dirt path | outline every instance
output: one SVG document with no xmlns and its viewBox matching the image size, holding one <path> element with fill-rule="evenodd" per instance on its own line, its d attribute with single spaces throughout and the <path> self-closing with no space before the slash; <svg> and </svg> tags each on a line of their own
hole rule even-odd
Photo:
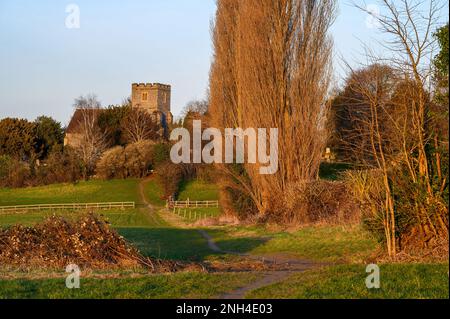
<svg viewBox="0 0 450 319">
<path fill-rule="evenodd" d="M 254 282 L 230 292 L 221 296 L 220 299 L 244 299 L 246 294 L 251 291 L 257 289 L 282 281 L 291 275 L 315 268 L 316 268 L 322 265 L 306 260 L 298 259 L 293 259 L 290 257 L 282 255 L 260 256 L 236 252 L 224 251 L 217 245 L 212 237 L 204 230 L 199 230 L 199 232 L 207 242 L 208 246 L 212 251 L 222 253 L 243 256 L 250 259 L 262 261 L 274 265 L 279 265 L 282 269 L 284 265 L 290 270 L 279 270 L 262 272 L 262 277 Z"/>
<path fill-rule="evenodd" d="M 280 282 L 287 278 L 293 274 L 297 271 L 272 271 L 263 273 L 263 277 L 260 279 L 245 286 L 225 294 L 219 297 L 219 299 L 244 299 L 247 293 L 253 290 L 265 287 L 275 283 Z"/>
<path fill-rule="evenodd" d="M 142 179 L 139 184 L 139 195 L 143 204 L 144 204 L 149 216 L 156 225 L 160 224 L 159 220 L 160 219 L 155 216 L 156 212 L 156 210 L 154 206 L 149 202 L 145 194 L 145 185 L 154 178 L 152 177 L 147 177 L 149 178 Z"/>
<path fill-rule="evenodd" d="M 259 279 L 247 285 L 225 294 L 219 297 L 221 299 L 244 299 L 247 293 L 253 290 L 257 289 L 276 283 L 280 282 L 286 279 L 291 275 L 322 266 L 322 264 L 314 263 L 310 261 L 296 258 L 281 254 L 266 256 L 260 256 L 238 252 L 226 251 L 220 248 L 208 232 L 203 229 L 197 229 L 200 235 L 205 239 L 210 250 L 219 253 L 238 256 L 268 264 L 272 269 L 275 268 L 280 270 L 274 270 L 259 272 L 256 273 L 263 275 Z M 168 210 L 162 210 L 159 215 L 167 222 L 175 227 L 186 228 L 191 226 L 185 224 L 183 220 Z"/>
<path fill-rule="evenodd" d="M 139 195 L 141 199 L 141 200 L 150 210 L 154 211 L 154 209 L 153 205 L 150 204 L 146 197 L 145 192 L 145 185 L 153 178 L 149 177 L 148 178 L 142 179 L 139 184 Z"/>
</svg>

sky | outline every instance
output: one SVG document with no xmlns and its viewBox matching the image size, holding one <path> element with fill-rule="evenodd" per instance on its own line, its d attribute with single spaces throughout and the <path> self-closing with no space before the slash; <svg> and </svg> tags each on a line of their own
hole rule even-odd
<svg viewBox="0 0 450 319">
<path fill-rule="evenodd" d="M 190 100 L 204 98 L 206 94 L 212 53 L 210 26 L 215 14 L 215 0 L 88 0 L 0 0 L 0 117 L 18 117 L 32 120 L 41 115 L 51 116 L 66 126 L 73 112 L 73 102 L 76 97 L 92 93 L 97 95 L 103 106 L 120 103 L 131 94 L 131 84 L 137 82 L 151 83 L 156 82 L 172 85 L 172 113 L 177 116 Z M 341 64 L 342 56 L 352 64 L 361 59 L 362 43 L 372 44 L 379 35 L 367 15 L 352 7 L 347 0 L 339 0 L 339 14 L 331 31 L 335 45 L 334 59 L 337 79 L 344 74 Z M 75 19 L 79 9 L 79 20 Z"/>
</svg>

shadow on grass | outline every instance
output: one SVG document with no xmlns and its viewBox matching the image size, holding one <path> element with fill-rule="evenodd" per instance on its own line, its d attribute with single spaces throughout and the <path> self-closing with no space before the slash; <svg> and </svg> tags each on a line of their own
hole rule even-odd
<svg viewBox="0 0 450 319">
<path fill-rule="evenodd" d="M 319 175 L 321 179 L 335 181 L 342 179 L 341 174 L 348 170 L 349 170 L 353 169 L 352 165 L 347 163 L 332 163 L 322 162 L 320 166 L 320 168 Z"/>
<path fill-rule="evenodd" d="M 184 180 L 180 182 L 178 186 L 178 192 L 177 190 L 178 195 L 186 191 L 188 183 L 188 181 Z"/>
<path fill-rule="evenodd" d="M 144 256 L 173 260 L 203 261 L 210 256 L 217 256 L 223 254 L 212 251 L 208 246 L 207 242 L 196 229 L 158 228 L 117 228 L 118 232 L 139 249 Z M 217 242 L 220 248 L 226 251 L 234 251 L 244 253 L 252 250 L 264 243 L 264 240 L 256 238 L 237 238 L 231 239 L 221 240 Z M 211 235 L 214 237 L 214 231 L 210 231 Z"/>
</svg>

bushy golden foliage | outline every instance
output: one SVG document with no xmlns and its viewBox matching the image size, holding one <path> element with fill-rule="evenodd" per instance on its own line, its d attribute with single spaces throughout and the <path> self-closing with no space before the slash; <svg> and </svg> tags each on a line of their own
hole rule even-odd
<svg viewBox="0 0 450 319">
<path fill-rule="evenodd" d="M 132 177 L 141 178 L 146 176 L 154 163 L 153 152 L 155 146 L 154 142 L 145 140 L 128 145 L 125 147 L 117 146 L 104 152 L 101 157 L 96 166 L 97 174 L 100 178 L 108 179 L 115 178 L 127 178 Z"/>
</svg>

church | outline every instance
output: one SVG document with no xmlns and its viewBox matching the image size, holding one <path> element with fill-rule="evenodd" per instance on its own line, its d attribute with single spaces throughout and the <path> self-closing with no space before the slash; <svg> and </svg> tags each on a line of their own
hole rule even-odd
<svg viewBox="0 0 450 319">
<path fill-rule="evenodd" d="M 131 93 L 131 106 L 134 108 L 138 108 L 144 110 L 153 116 L 158 123 L 160 123 L 162 128 L 166 128 L 173 122 L 173 116 L 171 112 L 171 86 L 166 84 L 154 83 L 133 83 Z M 80 130 L 80 124 L 82 120 L 83 114 L 86 114 L 86 110 L 76 109 L 66 130 L 64 145 L 75 147 L 79 145 L 82 136 Z M 94 109 L 89 110 L 90 116 L 97 118 L 104 109 Z"/>
</svg>

